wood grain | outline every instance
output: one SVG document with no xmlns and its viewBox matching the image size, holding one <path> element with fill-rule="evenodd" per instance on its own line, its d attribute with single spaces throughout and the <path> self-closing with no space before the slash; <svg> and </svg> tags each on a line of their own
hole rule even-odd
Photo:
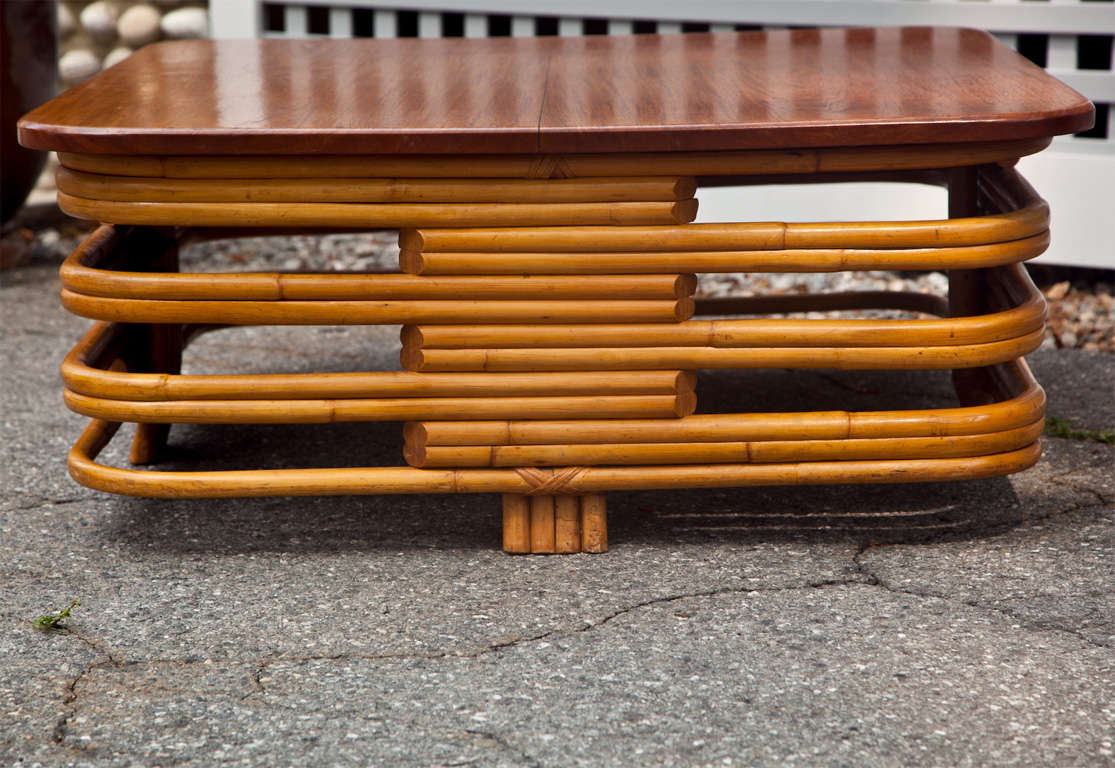
<svg viewBox="0 0 1115 768">
<path fill-rule="evenodd" d="M 417 154 L 688 151 L 985 141 L 1037 137 L 1079 131 L 1092 125 L 1093 109 L 1088 100 L 981 31 L 946 28 L 867 28 L 710 34 L 468 39 L 180 41 L 153 45 L 32 111 L 20 123 L 20 140 L 31 148 L 102 154 Z"/>
</svg>

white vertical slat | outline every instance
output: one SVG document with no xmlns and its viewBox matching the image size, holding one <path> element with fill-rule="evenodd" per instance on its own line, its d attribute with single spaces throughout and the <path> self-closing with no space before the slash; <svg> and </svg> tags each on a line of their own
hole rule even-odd
<svg viewBox="0 0 1115 768">
<path fill-rule="evenodd" d="M 656 30 L 658 34 L 675 34 L 681 32 L 681 22 L 658 22 Z"/>
<path fill-rule="evenodd" d="M 528 16 L 513 16 L 511 20 L 511 35 L 514 37 L 534 37 L 535 23 L 534 17 Z"/>
<path fill-rule="evenodd" d="M 441 35 L 441 17 L 440 13 L 423 11 L 418 14 L 418 36 L 421 38 L 439 38 Z"/>
<path fill-rule="evenodd" d="M 582 20 L 578 18 L 560 18 L 558 26 L 558 32 L 560 36 L 577 36 L 581 35 L 583 31 Z"/>
<path fill-rule="evenodd" d="M 1051 35 L 1049 39 L 1046 65 L 1048 69 L 1063 70 L 1076 70 L 1076 37 L 1069 35 Z"/>
<path fill-rule="evenodd" d="M 633 33 L 633 22 L 630 20 L 624 20 L 610 19 L 607 24 L 607 31 L 609 35 L 627 35 Z"/>
<path fill-rule="evenodd" d="M 487 16 L 479 14 L 467 14 L 464 18 L 464 36 L 468 38 L 482 38 L 487 36 Z"/>
<path fill-rule="evenodd" d="M 288 5 L 284 7 L 284 36 L 293 37 L 304 37 L 307 33 L 307 12 L 305 6 Z"/>
<path fill-rule="evenodd" d="M 382 10 L 378 9 L 374 11 L 374 37 L 379 38 L 393 38 L 397 37 L 397 20 L 396 13 L 392 10 Z"/>
<path fill-rule="evenodd" d="M 209 10 L 212 36 L 217 39 L 241 39 L 258 37 L 262 32 L 262 3 L 257 0 L 221 0 L 211 4 Z"/>
<path fill-rule="evenodd" d="M 710 32 L 719 33 L 726 32 L 730 32 L 734 31 L 734 26 L 730 24 L 710 24 Z"/>
<path fill-rule="evenodd" d="M 352 11 L 348 8 L 335 8 L 330 8 L 329 17 L 329 34 L 331 38 L 342 39 L 347 39 L 353 37 L 352 22 Z"/>
</svg>

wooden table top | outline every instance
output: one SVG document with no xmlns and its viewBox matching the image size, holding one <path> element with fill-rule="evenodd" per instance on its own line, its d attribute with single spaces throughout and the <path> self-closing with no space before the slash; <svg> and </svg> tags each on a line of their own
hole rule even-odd
<svg viewBox="0 0 1115 768">
<path fill-rule="evenodd" d="M 911 27 L 662 35 L 468 39 L 180 41 L 153 45 L 29 113 L 20 123 L 20 141 L 33 148 L 100 154 L 426 154 L 688 151 L 964 142 L 1032 138 L 1080 131 L 1092 125 L 1093 107 L 1086 99 L 980 30 Z"/>
</svg>

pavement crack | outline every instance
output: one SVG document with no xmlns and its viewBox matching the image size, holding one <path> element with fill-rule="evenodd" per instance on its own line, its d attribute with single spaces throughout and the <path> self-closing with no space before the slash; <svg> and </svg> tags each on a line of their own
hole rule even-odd
<svg viewBox="0 0 1115 768">
<path fill-rule="evenodd" d="M 1115 503 L 1115 499 L 1109 498 L 1101 492 L 1093 488 L 1081 485 L 1068 478 L 1082 471 L 1078 469 L 1049 478 L 1050 482 L 1066 486 L 1083 493 L 1089 494 L 1094 497 L 1100 504 L 1106 507 L 1110 507 Z"/>
<path fill-rule="evenodd" d="M 867 544 L 852 559 L 867 579 L 866 583 L 892 593 L 925 599 L 935 599 L 1007 617 L 1024 630 L 1049 631 L 1068 635 L 1094 648 L 1111 649 L 1111 644 L 1095 640 L 1077 630 L 1051 622 L 1036 621 L 1021 615 L 1009 609 L 984 603 L 977 600 L 966 600 L 934 592 L 930 590 L 898 587 L 884 579 L 869 569 L 860 559 L 861 555 L 869 549 L 878 546 L 894 546 Z"/>
<path fill-rule="evenodd" d="M 120 666 L 109 660 L 102 660 L 86 664 L 64 688 L 65 692 L 62 703 L 66 708 L 63 715 L 56 722 L 51 734 L 52 742 L 61 745 L 65 745 L 65 739 L 69 724 L 76 714 L 78 707 L 78 687 L 93 670 L 107 666 L 113 667 Z M 68 746 L 70 746 L 80 751 L 89 751 L 89 747 L 79 742 Z"/>
<path fill-rule="evenodd" d="M 47 506 L 59 506 L 82 502 L 86 499 L 83 497 L 75 497 L 53 498 L 39 496 L 24 503 L 18 504 L 12 507 L 13 511 L 27 511 Z"/>
<path fill-rule="evenodd" d="M 125 662 L 113 653 L 107 645 L 88 636 L 69 625 L 58 625 L 53 631 L 73 637 L 85 645 L 105 657 L 85 665 L 64 688 L 65 693 L 62 702 L 66 709 L 53 728 L 51 739 L 58 744 L 64 744 L 67 728 L 78 710 L 78 686 L 93 670 L 106 667 L 119 669 L 125 666 Z M 86 746 L 80 743 L 72 746 L 80 751 L 89 751 Z"/>
</svg>

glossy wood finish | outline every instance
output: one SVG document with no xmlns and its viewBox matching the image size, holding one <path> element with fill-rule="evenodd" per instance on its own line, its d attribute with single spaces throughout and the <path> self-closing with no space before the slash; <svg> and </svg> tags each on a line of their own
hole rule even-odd
<svg viewBox="0 0 1115 768">
<path fill-rule="evenodd" d="M 1082 130 L 1093 123 L 1091 103 L 983 32 L 948 28 L 868 28 L 673 35 L 471 39 L 186 41 L 151 46 L 33 111 L 20 124 L 20 140 L 28 147 L 98 154 L 418 154 L 689 151 L 986 141 L 1048 136 Z"/>
</svg>

